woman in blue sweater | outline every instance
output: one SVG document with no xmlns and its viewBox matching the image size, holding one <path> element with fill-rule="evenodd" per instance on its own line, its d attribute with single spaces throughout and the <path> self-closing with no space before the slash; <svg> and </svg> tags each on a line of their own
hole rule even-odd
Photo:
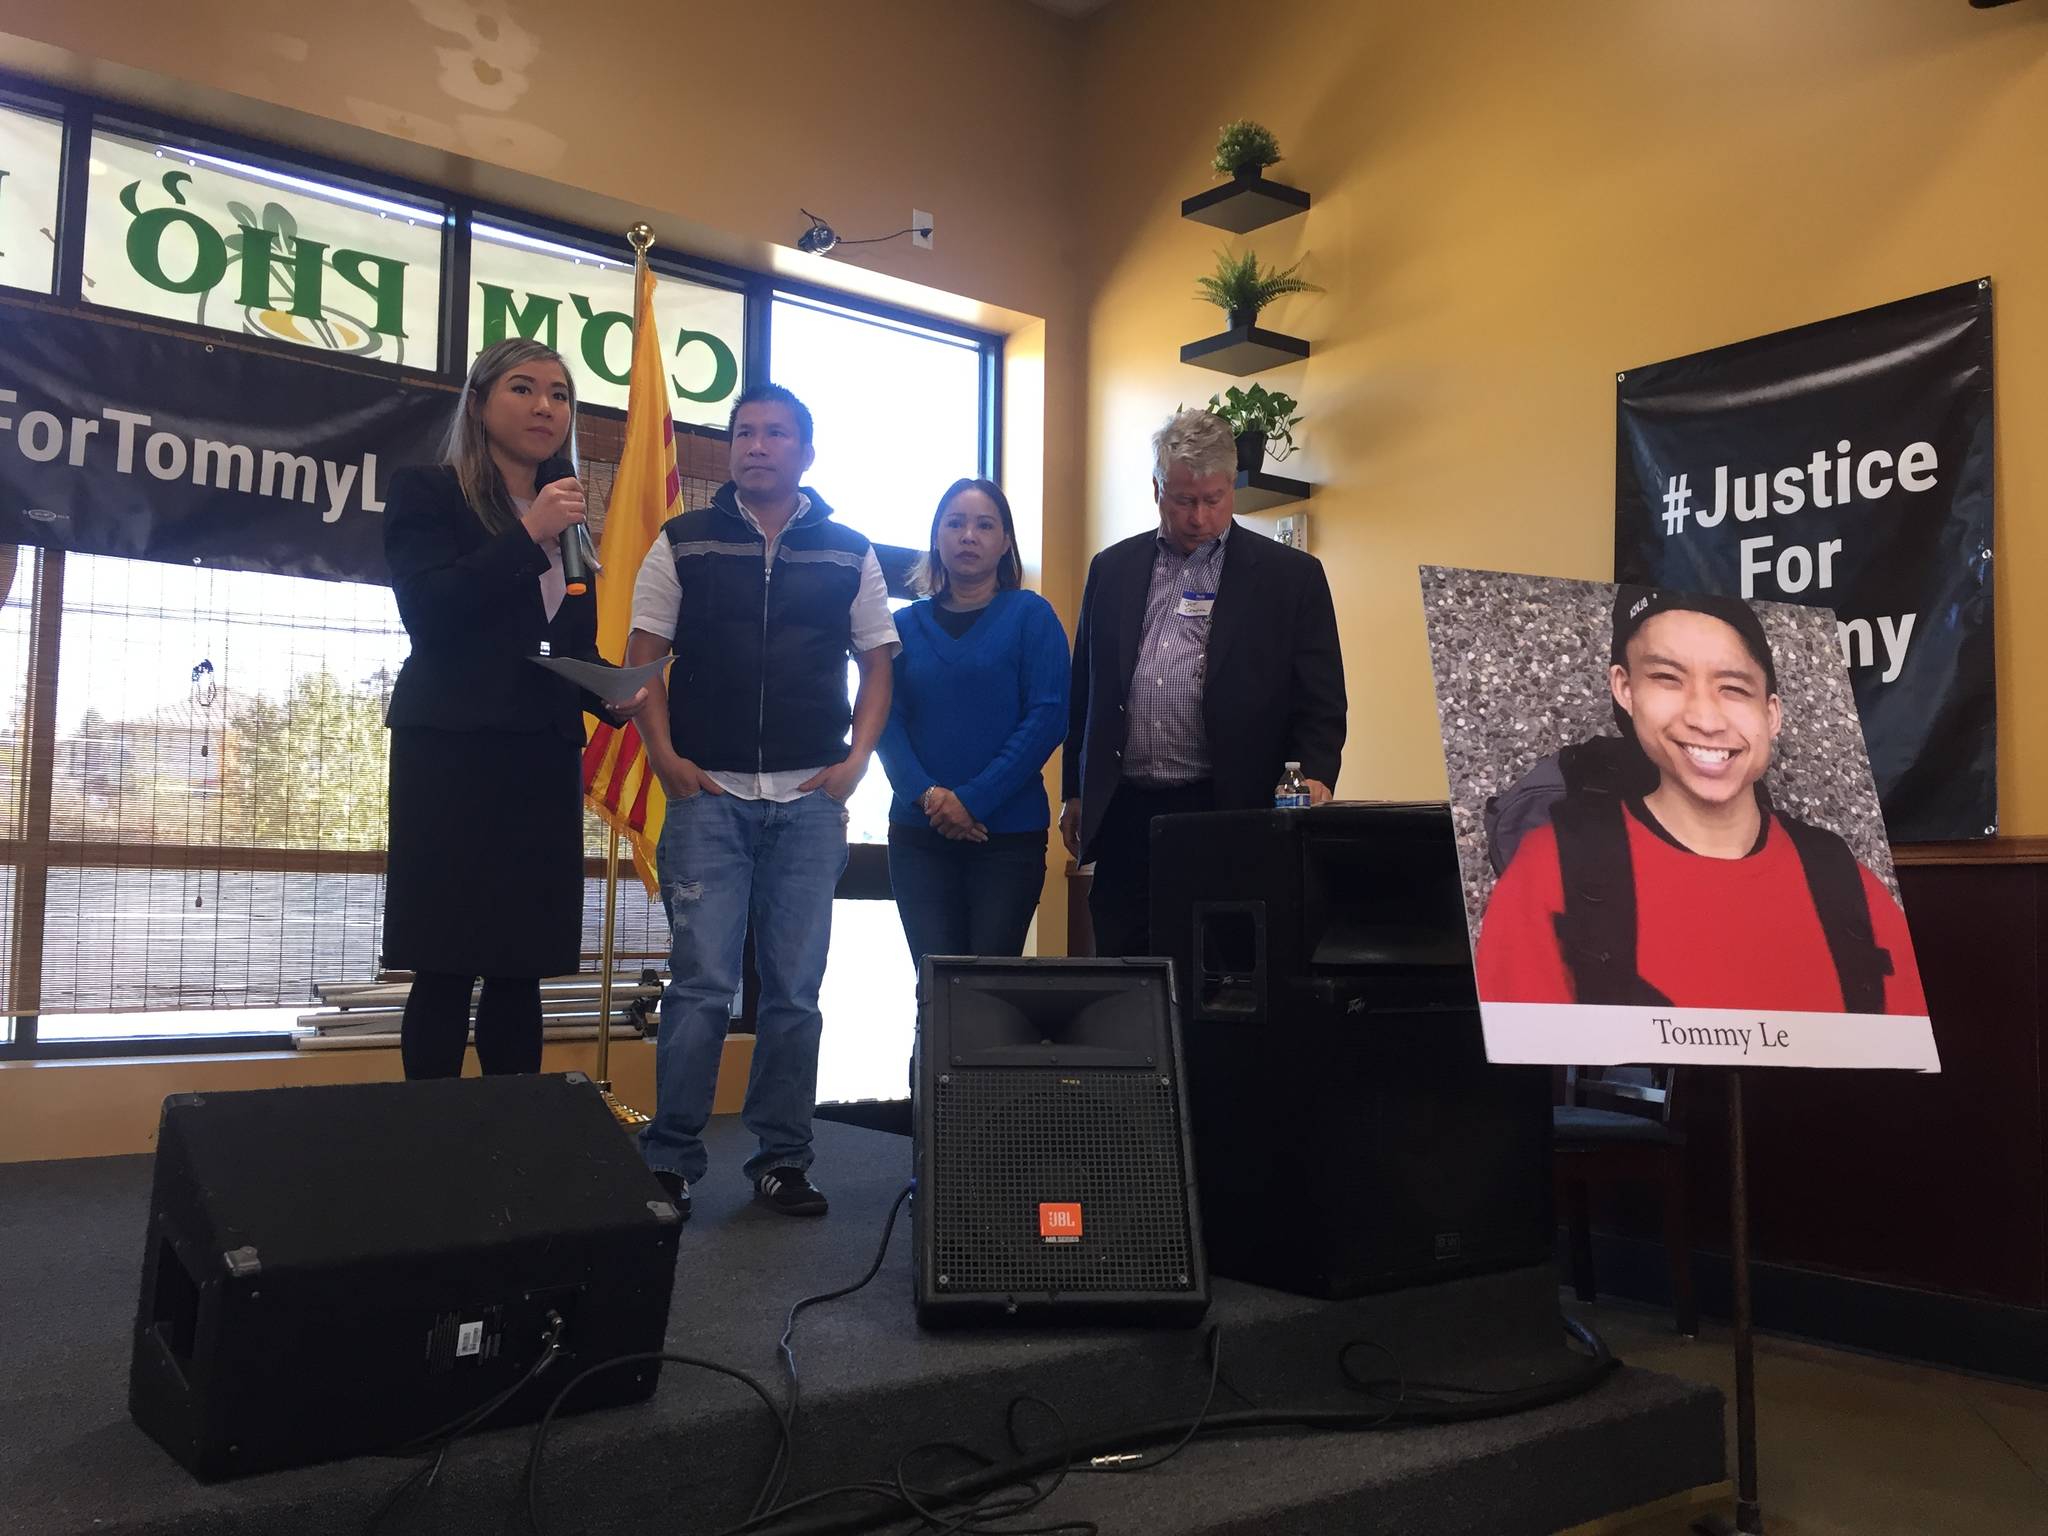
<svg viewBox="0 0 2048 1536">
<path fill-rule="evenodd" d="M 949 488 L 938 505 L 919 584 L 930 596 L 898 612 L 892 711 L 878 750 L 894 791 L 889 836 L 892 886 L 915 968 L 928 954 L 1019 955 L 1042 889 L 1051 816 L 1041 772 L 1066 731 L 1070 662 L 1065 632 L 1046 600 L 1024 588 L 1010 505 L 1000 488 L 988 480 L 961 479 Z"/>
</svg>

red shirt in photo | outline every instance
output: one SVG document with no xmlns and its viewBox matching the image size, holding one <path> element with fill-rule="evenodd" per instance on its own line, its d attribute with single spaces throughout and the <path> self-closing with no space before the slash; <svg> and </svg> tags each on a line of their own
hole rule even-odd
<svg viewBox="0 0 2048 1536">
<path fill-rule="evenodd" d="M 1676 1007 L 1815 1012 L 1844 1012 L 1842 988 L 1797 850 L 1779 818 L 1771 815 L 1757 849 L 1740 860 L 1697 855 L 1661 835 L 1633 808 L 1623 816 L 1635 883 L 1637 912 L 1637 972 Z M 1556 920 L 1565 908 L 1555 830 L 1546 824 L 1525 835 L 1487 905 L 1476 954 L 1479 997 L 1487 1002 L 1576 1002 L 1571 974 L 1560 949 Z M 1885 981 L 1885 1013 L 1924 1016 L 1927 1009 L 1903 913 L 1882 882 L 1859 864 L 1876 943 L 1891 956 L 1892 973 Z"/>
</svg>

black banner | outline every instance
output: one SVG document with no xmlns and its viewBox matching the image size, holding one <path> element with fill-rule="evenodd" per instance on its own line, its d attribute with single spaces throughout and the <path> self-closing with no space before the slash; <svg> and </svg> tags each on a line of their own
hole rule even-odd
<svg viewBox="0 0 2048 1536">
<path fill-rule="evenodd" d="M 1890 836 L 1897 843 L 1982 837 L 1997 832 L 1992 568 L 1993 398 L 1991 289 L 1989 278 L 1621 374 L 1617 393 L 1616 580 L 1834 608 Z"/>
<path fill-rule="evenodd" d="M 397 468 L 435 459 L 456 398 L 451 393 L 229 345 L 10 306 L 0 306 L 0 541 L 131 558 L 339 580 L 384 583 L 382 496 Z"/>
</svg>

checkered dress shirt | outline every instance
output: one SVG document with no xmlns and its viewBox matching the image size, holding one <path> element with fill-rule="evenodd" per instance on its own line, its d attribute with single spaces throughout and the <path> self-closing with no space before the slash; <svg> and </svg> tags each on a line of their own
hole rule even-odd
<svg viewBox="0 0 2048 1536">
<path fill-rule="evenodd" d="M 1146 601 L 1140 646 L 1127 701 L 1127 739 L 1122 764 L 1123 776 L 1149 788 L 1187 784 L 1210 777 L 1212 769 L 1203 726 L 1202 699 L 1207 648 L 1213 614 L 1194 616 L 1179 613 L 1184 594 L 1218 594 L 1228 530 L 1182 557 L 1159 535 Z"/>
</svg>

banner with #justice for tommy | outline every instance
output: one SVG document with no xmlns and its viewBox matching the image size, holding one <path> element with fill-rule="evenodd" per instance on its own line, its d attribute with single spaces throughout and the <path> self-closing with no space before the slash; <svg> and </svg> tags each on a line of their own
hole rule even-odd
<svg viewBox="0 0 2048 1536">
<path fill-rule="evenodd" d="M 1991 284 L 1987 277 L 1863 311 L 1624 372 L 1617 377 L 1616 581 L 1829 608 L 1862 720 L 1870 763 L 1891 835 L 1899 843 L 1985 837 L 1997 833 L 1993 633 L 1993 393 Z"/>
</svg>

